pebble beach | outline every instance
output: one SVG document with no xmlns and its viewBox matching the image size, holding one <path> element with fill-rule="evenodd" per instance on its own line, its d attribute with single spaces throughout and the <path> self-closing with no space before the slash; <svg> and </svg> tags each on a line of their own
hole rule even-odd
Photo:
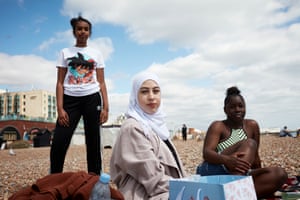
<svg viewBox="0 0 300 200">
<path fill-rule="evenodd" d="M 15 155 L 10 155 L 8 149 L 2 150 L 0 152 L 0 200 L 5 200 L 14 193 L 24 187 L 32 185 L 38 179 L 48 175 L 49 171 L 49 157 L 50 147 L 41 147 L 38 148 L 14 149 Z M 300 137 L 296 138 L 286 137 L 279 137 L 276 135 L 266 134 L 261 136 L 261 142 L 259 151 L 263 166 L 279 166 L 285 169 L 289 175 L 300 175 Z M 203 141 L 194 139 L 186 141 L 179 140 L 173 140 L 181 159 L 188 174 L 194 174 L 197 165 L 202 162 L 202 151 Z M 72 145 L 69 149 L 67 155 L 64 168 L 64 171 L 77 171 L 86 170 L 85 145 Z M 109 162 L 112 150 L 111 148 L 105 148 L 103 151 L 103 162 L 104 172 L 109 173 Z"/>
</svg>

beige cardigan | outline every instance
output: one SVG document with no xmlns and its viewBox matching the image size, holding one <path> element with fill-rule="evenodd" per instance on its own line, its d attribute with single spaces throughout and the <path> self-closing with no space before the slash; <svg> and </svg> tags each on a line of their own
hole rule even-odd
<svg viewBox="0 0 300 200">
<path fill-rule="evenodd" d="M 119 136 L 117 139 L 113 149 L 110 165 L 110 172 L 113 182 L 117 184 L 118 188 L 123 194 L 126 200 L 168 199 L 169 195 L 169 180 L 172 178 L 181 178 L 185 176 L 185 174 L 182 163 L 178 156 L 180 168 L 179 170 L 173 155 L 167 146 L 155 133 L 151 134 L 149 139 L 144 134 L 141 126 L 134 118 L 128 118 L 122 125 Z"/>
</svg>

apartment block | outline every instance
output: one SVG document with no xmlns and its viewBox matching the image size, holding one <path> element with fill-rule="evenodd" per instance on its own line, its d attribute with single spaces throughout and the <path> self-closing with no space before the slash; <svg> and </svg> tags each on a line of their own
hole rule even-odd
<svg viewBox="0 0 300 200">
<path fill-rule="evenodd" d="M 55 93 L 50 92 L 43 90 L 22 91 L 18 92 L 10 92 L 1 90 L 0 93 L 0 119 L 15 118 L 20 118 L 29 119 L 34 118 L 42 120 L 48 120 L 52 121 L 56 119 L 57 115 L 56 106 L 56 98 Z"/>
</svg>

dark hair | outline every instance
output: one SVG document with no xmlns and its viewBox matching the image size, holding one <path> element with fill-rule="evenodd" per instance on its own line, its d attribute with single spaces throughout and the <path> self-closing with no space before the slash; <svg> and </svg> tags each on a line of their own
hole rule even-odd
<svg viewBox="0 0 300 200">
<path fill-rule="evenodd" d="M 229 102 L 231 97 L 235 96 L 239 96 L 244 102 L 244 99 L 242 95 L 239 93 L 241 93 L 239 89 L 235 86 L 231 86 L 233 87 L 228 88 L 226 92 L 226 96 L 224 100 L 224 106 L 226 106 Z"/>
<path fill-rule="evenodd" d="M 73 31 L 74 36 L 75 34 L 75 32 L 76 26 L 79 21 L 83 21 L 89 24 L 90 36 L 92 32 L 92 25 L 90 21 L 84 18 L 79 15 L 77 18 L 73 18 L 70 20 L 70 24 L 71 24 Z"/>
</svg>

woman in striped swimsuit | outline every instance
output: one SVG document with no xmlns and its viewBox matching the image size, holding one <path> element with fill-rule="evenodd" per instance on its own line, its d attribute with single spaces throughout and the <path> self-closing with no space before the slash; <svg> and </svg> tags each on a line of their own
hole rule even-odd
<svg viewBox="0 0 300 200">
<path fill-rule="evenodd" d="M 246 111 L 244 99 L 237 87 L 232 87 L 227 89 L 227 95 L 224 101 L 224 111 L 227 117 L 224 121 L 214 121 L 209 127 L 205 139 L 203 149 L 203 156 L 204 162 L 197 167 L 197 173 L 203 176 L 210 175 L 224 175 L 228 174 L 239 175 L 251 175 L 253 178 L 256 191 L 258 198 L 269 197 L 283 185 L 287 178 L 285 170 L 279 167 L 270 167 L 262 168 L 258 152 L 260 135 L 258 123 L 254 120 L 248 119 L 244 119 Z"/>
</svg>

